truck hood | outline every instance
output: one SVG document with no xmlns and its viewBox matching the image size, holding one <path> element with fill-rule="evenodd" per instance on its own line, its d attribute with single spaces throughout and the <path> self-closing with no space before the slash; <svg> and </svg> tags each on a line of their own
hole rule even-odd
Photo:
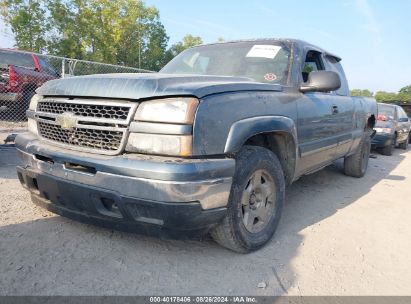
<svg viewBox="0 0 411 304">
<path fill-rule="evenodd" d="M 103 74 L 80 76 L 49 81 L 35 91 L 40 95 L 49 96 L 63 96 L 96 97 L 126 99 L 136 100 L 145 98 L 165 96 L 194 96 L 200 98 L 213 94 L 228 92 L 247 91 L 281 91 L 282 87 L 278 85 L 255 82 L 248 78 L 238 77 L 216 76 L 188 75 L 165 74 L 159 73 L 147 73 L 141 74 L 131 73 L 129 74 L 122 73 L 118 74 Z"/>
</svg>

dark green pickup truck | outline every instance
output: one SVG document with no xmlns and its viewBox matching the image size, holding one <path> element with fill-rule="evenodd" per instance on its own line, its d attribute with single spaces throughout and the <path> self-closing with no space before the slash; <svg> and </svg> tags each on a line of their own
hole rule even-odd
<svg viewBox="0 0 411 304">
<path fill-rule="evenodd" d="M 50 81 L 38 89 L 31 102 L 28 112 L 29 133 L 19 135 L 15 142 L 24 163 L 17 168 L 20 181 L 31 193 L 33 202 L 64 216 L 113 228 L 135 231 L 161 237 L 191 237 L 208 233 L 221 245 L 239 252 L 248 252 L 260 248 L 271 239 L 279 222 L 287 186 L 301 176 L 318 170 L 341 158 L 345 159 L 344 171 L 348 176 L 361 177 L 366 171 L 377 110 L 376 103 L 372 98 L 351 97 L 339 57 L 300 40 L 267 39 L 231 42 L 199 46 L 184 51 L 156 74 L 113 74 L 84 76 Z"/>
</svg>

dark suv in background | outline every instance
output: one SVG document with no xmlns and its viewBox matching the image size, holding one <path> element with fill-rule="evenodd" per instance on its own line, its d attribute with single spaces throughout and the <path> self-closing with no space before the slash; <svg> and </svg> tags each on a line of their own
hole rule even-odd
<svg viewBox="0 0 411 304">
<path fill-rule="evenodd" d="M 35 54 L 16 50 L 0 49 L 0 119 L 4 119 L 21 120 L 25 119 L 25 112 L 28 108 L 28 104 L 36 89 L 48 80 L 59 78 L 59 74 L 51 64 L 44 59 Z"/>
<path fill-rule="evenodd" d="M 374 129 L 376 134 L 372 141 L 373 148 L 378 149 L 384 155 L 391 155 L 395 147 L 399 147 L 407 150 L 409 141 L 411 124 L 409 119 L 403 108 L 397 105 L 390 104 L 378 103 L 378 113 L 377 122 Z"/>
</svg>

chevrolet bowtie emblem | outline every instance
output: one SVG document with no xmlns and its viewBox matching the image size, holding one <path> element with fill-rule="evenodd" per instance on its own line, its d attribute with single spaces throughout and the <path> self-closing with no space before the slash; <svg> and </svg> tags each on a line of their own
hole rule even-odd
<svg viewBox="0 0 411 304">
<path fill-rule="evenodd" d="M 68 112 L 64 112 L 56 117 L 56 122 L 62 129 L 66 129 L 69 130 L 75 128 L 78 119 L 75 115 L 74 113 Z"/>
</svg>

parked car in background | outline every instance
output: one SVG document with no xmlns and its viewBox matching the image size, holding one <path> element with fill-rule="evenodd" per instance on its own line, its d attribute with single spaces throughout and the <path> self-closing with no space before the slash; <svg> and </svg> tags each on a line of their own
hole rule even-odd
<svg viewBox="0 0 411 304">
<path fill-rule="evenodd" d="M 403 108 L 397 105 L 390 104 L 378 103 L 378 113 L 377 122 L 375 128 L 376 134 L 372 141 L 372 147 L 380 150 L 383 155 L 391 155 L 395 147 L 399 147 L 407 150 L 409 141 L 411 124 L 409 119 Z"/>
<path fill-rule="evenodd" d="M 29 101 L 34 94 L 36 89 L 48 80 L 55 79 L 60 77 L 59 73 L 45 60 L 32 53 L 24 52 L 16 50 L 6 49 L 0 49 L 0 118 L 6 118 L 25 119 L 25 112 L 28 108 Z"/>
</svg>

